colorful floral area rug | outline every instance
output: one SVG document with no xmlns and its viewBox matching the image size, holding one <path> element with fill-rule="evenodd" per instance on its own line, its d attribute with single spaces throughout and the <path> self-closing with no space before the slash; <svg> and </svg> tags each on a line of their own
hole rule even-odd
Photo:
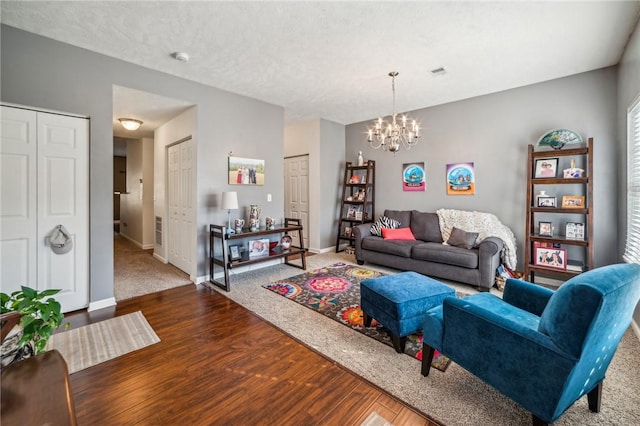
<svg viewBox="0 0 640 426">
<path fill-rule="evenodd" d="M 360 282 L 365 279 L 379 277 L 385 274 L 341 262 L 311 271 L 306 273 L 263 285 L 263 287 L 302 305 L 316 311 L 357 331 L 388 345 L 393 346 L 390 334 L 383 325 L 374 320 L 370 327 L 363 327 L 363 316 L 360 304 Z M 422 360 L 422 334 L 418 333 L 407 336 L 405 353 L 419 360 Z M 432 366 L 441 371 L 445 371 L 451 361 L 436 351 L 433 361 Z"/>
</svg>

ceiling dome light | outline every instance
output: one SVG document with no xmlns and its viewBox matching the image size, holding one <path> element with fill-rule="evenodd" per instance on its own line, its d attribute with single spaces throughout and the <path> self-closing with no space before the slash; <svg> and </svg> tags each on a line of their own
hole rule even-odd
<svg viewBox="0 0 640 426">
<path fill-rule="evenodd" d="M 121 124 L 126 130 L 133 131 L 137 130 L 143 123 L 142 121 L 136 119 L 130 118 L 121 118 L 117 119 L 119 120 Z"/>
</svg>

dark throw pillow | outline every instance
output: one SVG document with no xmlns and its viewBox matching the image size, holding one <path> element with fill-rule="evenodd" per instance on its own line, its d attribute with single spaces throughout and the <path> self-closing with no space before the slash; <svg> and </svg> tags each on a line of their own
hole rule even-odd
<svg viewBox="0 0 640 426">
<path fill-rule="evenodd" d="M 395 229 L 400 226 L 400 222 L 394 219 L 385 216 L 381 216 L 371 227 L 370 231 L 372 235 L 382 237 L 381 228 Z"/>
<path fill-rule="evenodd" d="M 476 245 L 476 241 L 479 234 L 473 232 L 469 232 L 453 227 L 449 238 L 447 242 L 449 245 L 462 248 L 469 249 L 473 248 Z"/>
</svg>

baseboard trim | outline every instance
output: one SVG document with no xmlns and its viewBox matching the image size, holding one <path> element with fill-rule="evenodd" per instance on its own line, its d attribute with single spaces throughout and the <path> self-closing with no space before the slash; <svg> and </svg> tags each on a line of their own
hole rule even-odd
<svg viewBox="0 0 640 426">
<path fill-rule="evenodd" d="M 111 298 L 104 299 L 94 302 L 90 302 L 89 306 L 87 310 L 89 312 L 109 307 L 114 306 L 117 304 L 115 297 L 111 297 Z"/>
<path fill-rule="evenodd" d="M 153 256 L 154 258 L 160 261 L 165 264 L 169 263 L 167 262 L 169 261 L 165 259 L 159 255 L 155 252 L 154 251 Z"/>
</svg>

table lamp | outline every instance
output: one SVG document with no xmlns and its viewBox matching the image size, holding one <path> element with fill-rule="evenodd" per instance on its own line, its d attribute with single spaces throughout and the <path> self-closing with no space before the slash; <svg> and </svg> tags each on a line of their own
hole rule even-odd
<svg viewBox="0 0 640 426">
<path fill-rule="evenodd" d="M 230 215 L 231 209 L 238 209 L 238 203 L 237 192 L 234 191 L 230 192 L 222 192 L 221 208 L 227 209 L 228 213 L 228 221 L 227 234 L 231 234 L 235 232 L 234 231 L 231 226 L 231 222 Z"/>
</svg>

